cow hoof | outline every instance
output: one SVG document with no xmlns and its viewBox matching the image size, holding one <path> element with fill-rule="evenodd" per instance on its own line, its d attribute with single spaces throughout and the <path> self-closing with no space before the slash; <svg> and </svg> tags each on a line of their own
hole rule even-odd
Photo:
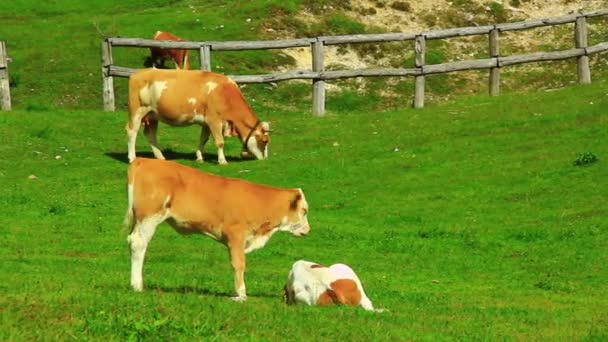
<svg viewBox="0 0 608 342">
<path fill-rule="evenodd" d="M 227 165 L 228 163 L 228 162 L 224 160 L 225 161 L 218 161 L 218 164 L 221 165 Z"/>
<path fill-rule="evenodd" d="M 234 296 L 236 297 L 231 297 L 230 299 L 235 302 L 241 302 L 241 303 L 246 301 L 247 300 L 247 296 Z"/>
</svg>

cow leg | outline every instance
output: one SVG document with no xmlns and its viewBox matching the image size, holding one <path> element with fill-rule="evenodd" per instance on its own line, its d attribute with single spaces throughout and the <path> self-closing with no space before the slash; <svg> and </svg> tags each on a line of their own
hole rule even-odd
<svg viewBox="0 0 608 342">
<path fill-rule="evenodd" d="M 224 146 L 223 127 L 223 123 L 221 121 L 215 124 L 209 126 L 218 151 L 218 164 L 223 165 L 227 164 L 227 162 L 224 153 Z"/>
<path fill-rule="evenodd" d="M 146 107 L 139 107 L 134 114 L 129 114 L 129 119 L 127 123 L 126 128 L 128 139 L 128 159 L 130 164 L 136 157 L 135 149 L 136 145 L 136 140 L 139 129 L 141 125 L 141 120 L 146 116 L 150 109 Z"/>
<path fill-rule="evenodd" d="M 209 127 L 205 124 L 201 124 L 201 131 L 199 143 L 198 148 L 196 152 L 196 160 L 200 162 L 203 162 L 203 155 L 204 145 L 207 143 L 210 133 Z"/>
<path fill-rule="evenodd" d="M 148 119 L 144 124 L 144 133 L 149 143 L 155 158 L 162 160 L 166 160 L 160 149 L 157 142 L 157 134 L 158 120 Z"/>
<path fill-rule="evenodd" d="M 139 121 L 135 122 L 129 122 L 126 127 L 128 139 L 128 157 L 129 163 L 133 162 L 136 156 L 135 152 L 135 148 L 137 135 L 140 125 L 141 125 Z"/>
<path fill-rule="evenodd" d="M 231 263 L 233 267 L 234 271 L 234 283 L 235 289 L 237 296 L 231 298 L 235 301 L 243 302 L 247 299 L 245 282 L 244 279 L 245 268 L 246 264 L 244 248 L 244 241 L 239 238 L 235 239 L 230 239 L 228 245 L 230 252 Z"/>
<path fill-rule="evenodd" d="M 164 221 L 158 217 L 153 216 L 136 223 L 133 230 L 127 239 L 131 250 L 131 286 L 136 291 L 143 291 L 143 267 L 144 259 L 147 247 L 155 232 L 157 225 Z"/>
</svg>

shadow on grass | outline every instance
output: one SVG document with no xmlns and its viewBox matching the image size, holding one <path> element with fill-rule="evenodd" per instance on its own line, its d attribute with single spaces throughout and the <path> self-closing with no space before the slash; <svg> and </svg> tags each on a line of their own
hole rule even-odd
<svg viewBox="0 0 608 342">
<path fill-rule="evenodd" d="M 151 284 L 147 287 L 151 290 L 168 293 L 192 294 L 201 295 L 208 295 L 218 297 L 230 298 L 236 295 L 231 292 L 217 291 L 189 286 L 169 287 Z M 248 297 L 261 298 L 282 298 L 282 292 L 277 291 L 277 294 L 265 293 L 248 293 Z"/>
<path fill-rule="evenodd" d="M 194 152 L 187 153 L 181 152 L 177 152 L 170 149 L 161 151 L 167 160 L 190 160 L 194 161 L 196 157 Z M 113 159 L 119 161 L 123 163 L 128 164 L 128 159 L 127 152 L 105 152 L 104 155 Z M 205 163 L 213 163 L 217 164 L 217 154 L 204 153 L 203 156 Z M 226 160 L 230 163 L 231 162 L 242 162 L 247 160 L 237 157 L 230 156 L 226 156 Z M 154 158 L 153 152 L 138 152 L 137 155 L 139 157 L 150 158 Z"/>
</svg>

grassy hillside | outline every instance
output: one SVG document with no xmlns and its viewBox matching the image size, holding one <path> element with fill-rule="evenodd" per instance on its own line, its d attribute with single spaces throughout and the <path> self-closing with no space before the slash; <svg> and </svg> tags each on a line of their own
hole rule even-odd
<svg viewBox="0 0 608 342">
<path fill-rule="evenodd" d="M 608 241 L 607 180 L 608 133 L 606 115 L 608 83 L 600 81 L 591 86 L 532 94 L 528 96 L 477 97 L 424 109 L 380 113 L 358 112 L 331 114 L 321 120 L 298 112 L 259 110 L 260 117 L 273 121 L 275 130 L 269 161 L 233 161 L 227 166 L 193 163 L 197 129 L 160 127 L 160 142 L 172 159 L 205 171 L 280 186 L 303 187 L 310 205 L 311 235 L 300 239 L 278 233 L 265 248 L 249 255 L 246 278 L 250 300 L 243 304 L 231 302 L 232 274 L 225 247 L 204 237 L 176 235 L 168 226 L 161 226 L 149 249 L 145 270 L 145 292 L 136 295 L 129 288 L 129 257 L 124 233 L 119 232 L 125 208 L 125 113 L 72 110 L 27 111 L 17 110 L 0 115 L 0 202 L 2 225 L 0 232 L 0 340 L 132 339 L 173 340 L 211 339 L 220 340 L 444 340 L 461 339 L 498 340 L 604 340 L 608 338 L 606 249 Z M 347 262 L 358 272 L 374 304 L 389 311 L 380 315 L 353 308 L 286 307 L 281 301 L 281 289 L 293 260 L 306 259 L 325 264 Z M 228 142 L 227 156 L 237 156 L 240 145 L 234 139 Z M 138 155 L 152 155 L 140 135 Z M 206 160 L 214 160 L 215 152 L 210 146 Z"/>
<path fill-rule="evenodd" d="M 0 3 L 0 39 L 5 40 L 13 61 L 9 67 L 11 78 L 13 107 L 26 110 L 63 109 L 97 109 L 102 108 L 100 60 L 100 45 L 104 36 L 151 37 L 158 30 L 166 30 L 193 40 L 249 40 L 387 31 L 391 29 L 365 25 L 345 14 L 357 9 L 346 1 L 327 0 L 321 1 L 297 0 L 231 1 L 213 0 L 202 2 L 189 0 L 177 1 L 118 1 L 114 0 L 88 1 L 61 0 L 49 2 L 4 1 Z M 340 86 L 342 92 L 331 90 L 328 95 L 328 110 L 385 110 L 408 106 L 413 90 L 413 79 L 379 78 L 329 82 Z M 555 63 L 543 63 L 525 67 L 504 68 L 502 79 L 502 92 L 510 92 L 543 88 L 560 88 L 576 81 L 576 72 L 573 61 Z M 245 52 L 214 52 L 212 66 L 214 71 L 231 74 L 268 73 L 282 67 L 293 70 L 297 61 L 281 51 L 249 51 Z M 572 46 L 572 25 L 530 31 L 528 35 L 508 34 L 501 35 L 501 52 L 505 54 L 525 53 L 540 50 L 564 49 Z M 487 72 L 470 72 L 430 76 L 427 81 L 427 103 L 436 103 L 460 95 L 485 93 L 487 89 Z M 276 89 L 267 85 L 249 86 L 244 90 L 248 96 L 271 106 L 310 111 L 310 83 L 283 82 Z M 487 56 L 487 40 L 481 37 L 428 42 L 427 63 L 436 63 Z M 412 43 L 368 44 L 352 46 L 357 56 L 378 61 L 371 66 L 412 67 L 413 63 Z M 473 2 L 468 1 L 454 1 L 454 8 L 434 16 L 424 15 L 415 16 L 419 26 L 431 28 L 445 28 L 473 25 L 470 21 L 448 21 L 476 12 L 499 21 Z M 148 53 L 147 49 L 115 48 L 113 61 L 120 66 L 141 67 Z M 590 19 L 590 45 L 604 41 L 607 32 L 605 19 Z M 591 59 L 593 80 L 601 79 L 608 75 L 606 56 L 602 54 Z M 116 79 L 117 109 L 126 108 L 126 79 Z M 352 56 L 339 54 L 327 68 L 346 68 Z M 298 15 L 304 8 L 314 14 L 317 21 L 307 21 Z M 541 46 L 530 43 L 530 34 L 543 37 Z M 197 53 L 193 51 L 194 67 L 197 67 Z M 510 17 L 505 19 L 521 20 L 526 18 Z"/>
<path fill-rule="evenodd" d="M 0 27 L 0 39 L 7 41 L 7 48 L 13 60 L 8 69 L 13 80 L 12 94 L 14 107 L 34 110 L 50 108 L 101 108 L 101 95 L 100 46 L 103 36 L 150 37 L 158 30 L 166 30 L 182 36 L 200 40 L 248 40 L 259 39 L 260 25 L 276 11 L 293 10 L 298 1 L 278 1 L 274 0 L 250 2 L 205 1 L 204 5 L 190 1 L 116 1 L 86 2 L 66 0 L 35 5 L 25 2 L 0 2 L 0 13 L 3 23 Z M 220 72 L 255 71 L 275 65 L 280 61 L 268 52 L 260 51 L 236 55 L 227 53 L 214 55 L 214 69 Z M 147 49 L 136 49 L 116 48 L 114 61 L 121 66 L 142 67 L 145 57 L 148 53 Z M 119 106 L 126 106 L 126 80 L 120 79 L 115 82 Z"/>
<path fill-rule="evenodd" d="M 244 304 L 231 302 L 232 274 L 225 248 L 205 237 L 176 235 L 166 224 L 160 227 L 149 249 L 144 272 L 145 292 L 136 294 L 129 289 L 129 256 L 125 233 L 120 229 L 126 205 L 125 79 L 116 81 L 118 113 L 101 112 L 100 44 L 103 35 L 149 37 L 159 28 L 196 40 L 239 40 L 271 38 L 267 28 L 295 24 L 300 32 L 344 33 L 360 24 L 331 13 L 319 25 L 303 26 L 291 18 L 304 5 L 323 13 L 323 4 L 340 5 L 337 0 L 190 1 L 85 1 L 65 0 L 48 2 L 0 1 L 0 37 L 8 45 L 14 111 L 0 113 L 0 275 L 0 340 L 301 340 L 573 340 L 596 341 L 608 339 L 607 260 L 608 235 L 607 106 L 608 82 L 603 81 L 605 57 L 592 58 L 594 84 L 551 91 L 522 92 L 516 85 L 562 87 L 574 79 L 574 70 L 564 63 L 523 77 L 515 71 L 504 71 L 505 95 L 493 99 L 481 94 L 440 104 L 437 100 L 457 88 L 464 94 L 485 86 L 485 74 L 474 72 L 467 82 L 443 74 L 428 77 L 429 107 L 422 110 L 405 110 L 413 87 L 411 80 L 382 79 L 364 86 L 343 82 L 346 92 L 329 91 L 326 118 L 310 117 L 310 84 L 250 85 L 242 89 L 261 119 L 270 120 L 274 129 L 269 161 L 241 161 L 237 157 L 241 145 L 233 139 L 227 142 L 228 166 L 193 162 L 198 129 L 159 127 L 159 139 L 167 157 L 205 171 L 278 186 L 303 188 L 310 205 L 311 235 L 300 239 L 278 233 L 265 248 L 249 255 L 246 279 L 250 299 Z M 348 307 L 286 307 L 281 300 L 281 290 L 292 262 L 302 258 L 325 264 L 348 263 L 358 272 L 373 303 L 388 311 L 379 315 Z M 214 53 L 213 69 L 225 73 L 263 72 L 294 61 L 276 52 Z M 140 67 L 148 51 L 116 48 L 115 62 L 125 66 Z M 143 136 L 139 135 L 138 156 L 152 156 Z M 436 44 L 432 60 L 447 58 L 445 45 Z M 395 87 L 404 97 L 381 97 L 388 87 Z M 215 150 L 208 144 L 206 160 L 216 161 Z M 600 42 L 602 30 L 592 31 L 592 43 Z"/>
</svg>

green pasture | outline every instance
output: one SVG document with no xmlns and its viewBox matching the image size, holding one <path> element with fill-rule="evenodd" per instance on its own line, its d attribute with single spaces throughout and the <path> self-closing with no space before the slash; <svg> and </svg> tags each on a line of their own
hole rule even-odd
<svg viewBox="0 0 608 342">
<path fill-rule="evenodd" d="M 359 89 L 342 80 L 343 91 L 328 90 L 326 118 L 310 116 L 310 83 L 288 82 L 278 85 L 249 85 L 242 90 L 261 120 L 269 120 L 273 129 L 269 160 L 254 161 L 238 159 L 241 144 L 233 138 L 226 143 L 227 166 L 218 166 L 212 140 L 207 146 L 205 164 L 194 162 L 199 129 L 159 126 L 159 141 L 168 158 L 207 172 L 283 187 L 302 187 L 310 206 L 311 235 L 301 238 L 278 232 L 264 248 L 248 255 L 246 281 L 249 298 L 246 303 L 232 303 L 233 277 L 226 247 L 203 236 L 180 236 L 163 224 L 150 244 L 144 269 L 144 292 L 135 294 L 129 287 L 130 258 L 122 222 L 126 207 L 126 79 L 116 79 L 117 113 L 102 112 L 100 46 L 103 36 L 150 37 L 158 29 L 199 40 L 270 39 L 266 27 L 296 31 L 296 35 L 349 33 L 362 27 L 340 14 L 324 13 L 323 4 L 338 7 L 345 2 L 334 0 L 193 1 L 117 0 L 87 1 L 0 1 L 0 40 L 5 40 L 13 61 L 9 66 L 14 111 L 0 113 L 0 341 L 110 340 L 183 341 L 403 341 L 495 340 L 520 341 L 608 341 L 608 118 L 608 88 L 605 53 L 591 58 L 593 85 L 575 86 L 574 61 L 559 62 L 523 75 L 515 68 L 505 70 L 502 96 L 491 98 L 485 95 L 487 73 L 470 72 L 481 92 L 451 75 L 429 76 L 427 109 L 410 110 L 413 80 L 378 79 Z M 282 301 L 282 288 L 292 263 L 300 258 L 325 264 L 348 263 L 359 275 L 372 302 L 385 313 L 368 313 L 359 308 L 286 306 Z M 293 61 L 278 52 L 213 53 L 213 70 L 226 73 L 265 73 Z M 120 66 L 140 67 L 148 51 L 116 48 L 115 60 Z M 303 5 L 326 18 L 305 28 L 292 15 Z M 605 24 L 596 19 L 590 32 L 593 45 L 605 39 Z M 436 42 L 430 57 L 438 62 L 449 59 L 447 46 Z M 141 133 L 137 150 L 139 156 L 153 156 Z M 383 91 L 393 87 L 404 96 L 383 98 Z M 526 86 L 553 90 L 524 91 Z"/>
<path fill-rule="evenodd" d="M 0 206 L 3 212 L 0 234 L 0 321 L 1 340 L 193 340 L 547 340 L 604 340 L 608 337 L 607 262 L 607 123 L 608 82 L 556 91 L 494 98 L 476 97 L 431 108 L 378 113 L 362 112 L 334 112 L 321 119 L 302 112 L 258 110 L 259 117 L 273 121 L 274 132 L 268 161 L 243 161 L 232 157 L 224 168 L 215 164 L 215 149 L 209 144 L 206 164 L 194 163 L 197 129 L 160 127 L 159 136 L 169 158 L 205 171 L 279 186 L 303 188 L 310 205 L 311 235 L 300 239 L 278 232 L 265 248 L 248 255 L 247 283 L 250 299 L 244 304 L 231 302 L 232 273 L 225 247 L 203 236 L 179 236 L 168 226 L 161 226 L 150 247 L 144 272 L 145 292 L 136 294 L 129 289 L 129 253 L 121 224 L 125 209 L 126 155 L 125 112 L 110 113 L 84 110 L 13 111 L 0 114 Z M 325 264 L 344 262 L 356 269 L 373 303 L 388 312 L 377 314 L 350 307 L 287 307 L 282 303 L 281 289 L 293 260 L 306 259 Z M 241 145 L 230 139 L 226 155 L 236 157 Z M 143 137 L 139 135 L 138 155 L 151 156 Z"/>
</svg>

